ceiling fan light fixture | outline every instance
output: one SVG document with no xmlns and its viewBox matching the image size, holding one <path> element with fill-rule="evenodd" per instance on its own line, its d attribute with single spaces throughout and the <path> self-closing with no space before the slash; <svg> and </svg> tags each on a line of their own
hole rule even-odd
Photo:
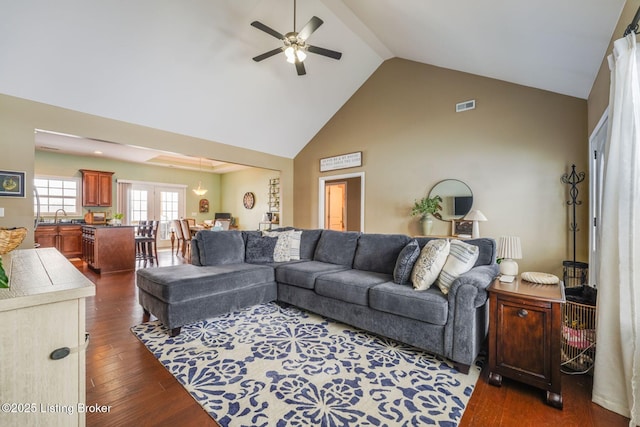
<svg viewBox="0 0 640 427">
<path fill-rule="evenodd" d="M 299 46 L 295 45 L 294 46 L 290 46 L 285 49 L 285 54 L 287 58 L 287 62 L 288 62 L 293 64 L 297 62 L 295 61 L 302 62 L 306 59 L 306 54 Z"/>
</svg>

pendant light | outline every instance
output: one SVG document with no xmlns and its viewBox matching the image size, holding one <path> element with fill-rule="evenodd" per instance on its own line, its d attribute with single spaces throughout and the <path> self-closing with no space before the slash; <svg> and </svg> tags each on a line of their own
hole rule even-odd
<svg viewBox="0 0 640 427">
<path fill-rule="evenodd" d="M 208 190 L 204 188 L 202 188 L 201 183 L 199 180 L 198 187 L 193 189 L 193 192 L 198 196 L 203 196 L 206 194 Z M 200 158 L 200 164 L 199 169 L 201 173 L 202 171 L 202 158 Z"/>
</svg>

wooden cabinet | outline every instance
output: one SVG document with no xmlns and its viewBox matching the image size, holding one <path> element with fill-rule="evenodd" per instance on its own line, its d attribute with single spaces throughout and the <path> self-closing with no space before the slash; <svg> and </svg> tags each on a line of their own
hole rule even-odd
<svg viewBox="0 0 640 427">
<path fill-rule="evenodd" d="M 126 226 L 82 226 L 82 258 L 91 268 L 101 274 L 113 272 L 130 271 L 135 269 L 135 246 L 134 227 Z"/>
<path fill-rule="evenodd" d="M 490 295 L 489 352 L 489 384 L 501 386 L 503 376 L 520 381 L 547 391 L 546 402 L 550 405 L 561 409 L 563 405 L 561 391 L 561 321 L 562 305 L 565 300 L 563 285 L 544 285 L 531 283 L 517 278 L 511 283 L 503 283 L 496 279 L 488 290 Z"/>
<path fill-rule="evenodd" d="M 2 256 L 9 280 L 9 289 L 0 289 L 0 322 L 3 326 L 0 332 L 0 347 L 2 351 L 0 401 L 5 405 L 0 413 L 0 426 L 85 426 L 85 412 L 78 411 L 82 406 L 89 403 L 86 399 L 85 348 L 87 344 L 85 324 L 85 297 L 95 295 L 95 286 L 77 269 L 56 250 L 50 248 L 40 249 L 17 250 Z M 51 357 L 54 351 L 65 347 L 71 350 L 67 356 L 55 359 Z"/>
<path fill-rule="evenodd" d="M 82 169 L 82 192 L 83 206 L 88 207 L 108 207 L 112 206 L 112 180 L 113 172 L 109 172 L 89 170 Z"/>
<path fill-rule="evenodd" d="M 82 254 L 82 225 L 39 225 L 34 234 L 35 242 L 42 248 L 56 248 L 64 255 L 69 258 L 80 257 Z"/>
</svg>

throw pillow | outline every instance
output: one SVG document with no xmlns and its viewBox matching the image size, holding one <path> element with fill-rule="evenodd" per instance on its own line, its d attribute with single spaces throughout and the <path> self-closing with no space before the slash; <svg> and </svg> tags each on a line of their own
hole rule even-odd
<svg viewBox="0 0 640 427">
<path fill-rule="evenodd" d="M 420 248 L 418 242 L 414 239 L 407 244 L 401 251 L 397 259 L 393 273 L 393 281 L 398 284 L 405 284 L 409 283 L 414 265 L 420 254 Z"/>
<path fill-rule="evenodd" d="M 448 257 L 450 249 L 450 244 L 448 240 L 442 239 L 431 240 L 424 246 L 417 261 L 416 262 L 412 272 L 412 277 L 413 287 L 417 290 L 426 290 L 434 283 L 441 273 L 441 271 Z"/>
<path fill-rule="evenodd" d="M 286 232 L 289 234 L 290 252 L 290 260 L 301 260 L 301 242 L 302 230 L 290 230 Z"/>
<path fill-rule="evenodd" d="M 450 288 L 453 282 L 457 277 L 473 268 L 479 255 L 479 247 L 474 245 L 468 244 L 459 240 L 453 240 L 451 243 L 450 251 L 445 264 L 437 280 L 437 285 L 444 294 L 448 294 Z"/>
<path fill-rule="evenodd" d="M 273 254 L 273 258 L 274 262 L 283 262 L 290 261 L 290 234 L 286 231 L 263 231 L 263 236 L 277 238 L 277 242 L 275 246 Z"/>
<path fill-rule="evenodd" d="M 277 237 L 269 237 L 249 234 L 247 236 L 245 257 L 245 261 L 249 263 L 265 263 L 274 261 L 274 252 L 278 239 Z"/>
</svg>

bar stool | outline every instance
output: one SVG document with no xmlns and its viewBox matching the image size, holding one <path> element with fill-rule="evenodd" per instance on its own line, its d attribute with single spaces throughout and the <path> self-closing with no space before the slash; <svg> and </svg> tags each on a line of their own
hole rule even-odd
<svg viewBox="0 0 640 427">
<path fill-rule="evenodd" d="M 158 264 L 157 247 L 157 234 L 159 223 L 156 219 L 151 221 L 141 221 L 138 225 L 138 232 L 135 237 L 136 249 L 136 260 L 140 261 L 144 261 L 144 266 L 146 267 L 148 261 L 152 264 Z"/>
</svg>

